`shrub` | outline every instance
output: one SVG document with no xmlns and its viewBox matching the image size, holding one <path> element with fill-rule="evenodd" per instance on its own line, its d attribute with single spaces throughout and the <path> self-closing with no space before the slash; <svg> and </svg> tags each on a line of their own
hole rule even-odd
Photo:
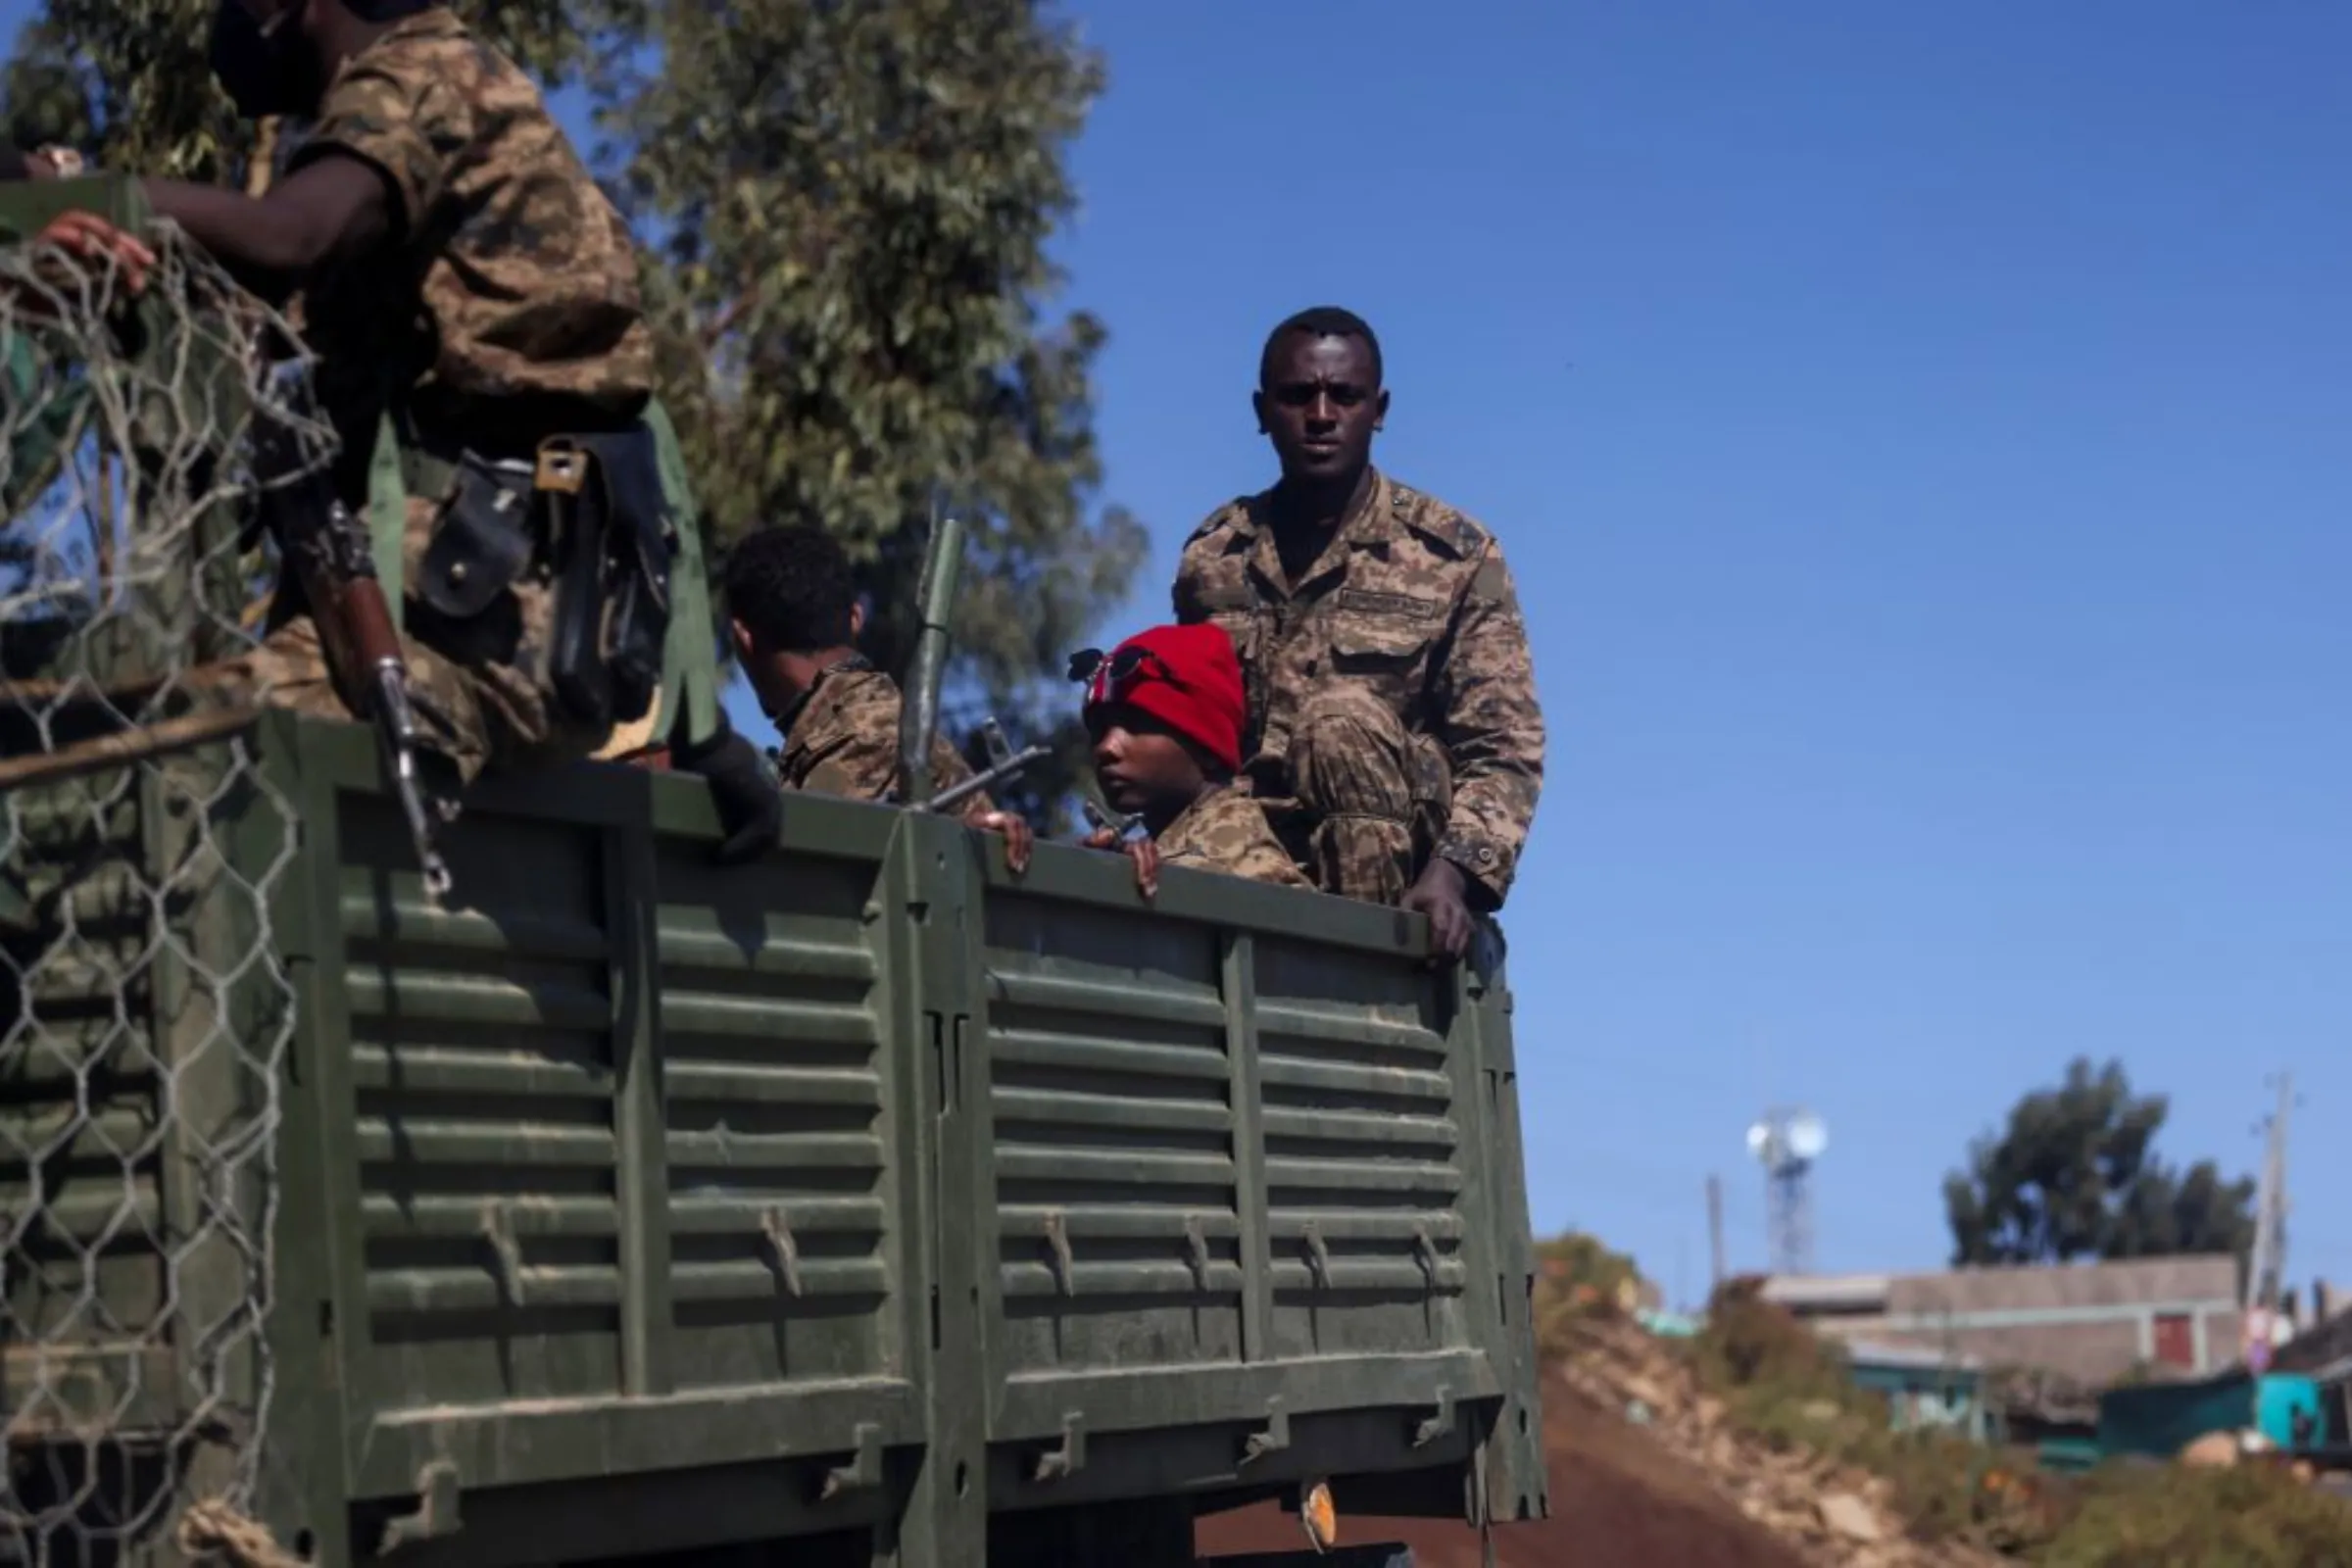
<svg viewBox="0 0 2352 1568">
<path fill-rule="evenodd" d="M 1582 1320 L 1614 1318 L 1622 1313 L 1641 1287 L 1641 1276 L 1633 1260 L 1585 1234 L 1570 1233 L 1538 1245 L 1534 1319 L 1539 1348 L 1546 1359 L 1561 1356 L 1572 1347 L 1574 1326 Z"/>
<path fill-rule="evenodd" d="M 2341 1568 L 2352 1563 L 2352 1508 L 2336 1495 L 2305 1485 L 2279 1466 L 2261 1463 L 2210 1469 L 2134 1462 L 2108 1466 L 2082 1481 L 2071 1518 L 2032 1559 L 2047 1568 L 2135 1568 L 2152 1563 L 2172 1568 Z"/>
</svg>

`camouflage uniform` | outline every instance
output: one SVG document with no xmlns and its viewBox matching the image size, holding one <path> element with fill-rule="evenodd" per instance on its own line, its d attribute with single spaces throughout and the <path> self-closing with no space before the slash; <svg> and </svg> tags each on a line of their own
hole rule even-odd
<svg viewBox="0 0 2352 1568">
<path fill-rule="evenodd" d="M 1185 544 L 1172 598 L 1179 622 L 1214 621 L 1232 635 L 1248 685 L 1247 775 L 1282 835 L 1325 891 L 1377 902 L 1397 902 L 1433 854 L 1448 859 L 1495 906 L 1507 895 L 1541 790 L 1544 734 L 1516 590 L 1497 544 L 1482 526 L 1449 507 L 1374 471 L 1365 503 L 1342 521 L 1324 552 L 1293 587 L 1280 561 L 1266 495 L 1239 499 L 1214 513 Z"/>
<path fill-rule="evenodd" d="M 461 446 L 494 457 L 529 456 L 540 437 L 567 430 L 615 428 L 640 415 L 652 394 L 652 354 L 631 236 L 525 74 L 444 7 L 404 19 L 344 66 L 325 94 L 316 127 L 292 164 L 340 153 L 375 168 L 388 187 L 392 237 L 376 250 L 312 282 L 299 304 L 305 336 L 318 357 L 318 393 L 343 441 L 337 485 L 356 512 L 365 506 L 379 416 L 390 414 L 400 434 L 409 492 L 402 581 L 415 583 Z M 554 596 L 543 578 L 528 573 L 480 616 L 459 625 L 440 621 L 412 595 L 403 601 L 404 642 L 427 737 L 469 778 L 484 767 L 557 762 L 592 754 L 607 736 L 578 730 L 527 670 L 527 652 L 548 642 Z M 331 689 L 316 631 L 305 616 L 287 623 L 244 662 L 271 703 L 329 716 L 349 716 Z"/>
<path fill-rule="evenodd" d="M 1244 791 L 1218 786 L 1194 803 L 1154 839 L 1163 864 L 1229 874 L 1275 885 L 1308 888 L 1312 886 L 1272 832 L 1261 805 Z"/>
<path fill-rule="evenodd" d="M 838 666 L 823 674 L 791 723 L 779 765 L 784 787 L 876 803 L 893 795 L 898 783 L 902 695 L 891 676 L 869 667 Z M 933 791 L 949 788 L 972 776 L 972 770 L 947 739 L 934 733 L 931 750 Z M 962 803 L 957 814 L 969 823 L 998 808 L 984 791 Z"/>
</svg>

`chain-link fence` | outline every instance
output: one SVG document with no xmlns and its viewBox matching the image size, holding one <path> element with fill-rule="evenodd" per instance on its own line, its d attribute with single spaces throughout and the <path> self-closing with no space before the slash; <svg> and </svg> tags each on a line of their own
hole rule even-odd
<svg viewBox="0 0 2352 1568">
<path fill-rule="evenodd" d="M 273 566 L 266 543 L 240 536 L 249 508 L 243 439 L 266 389 L 262 362 L 293 342 L 283 324 L 168 227 L 139 227 L 148 255 L 75 250 L 75 226 L 19 215 L 15 192 L 0 200 L 0 1416 L 8 1456 L 0 1487 L 0 1560 L 41 1565 L 163 1560 L 221 1546 L 217 1525 L 246 1526 L 269 1461 L 280 1069 L 295 1024 L 295 993 L 271 937 L 271 904 L 297 851 L 297 808 L 262 763 L 252 687 L 209 678 L 249 647 Z M 332 438 L 304 425 L 303 453 L 326 462 Z M 125 186 L 115 216 L 133 218 Z"/>
</svg>

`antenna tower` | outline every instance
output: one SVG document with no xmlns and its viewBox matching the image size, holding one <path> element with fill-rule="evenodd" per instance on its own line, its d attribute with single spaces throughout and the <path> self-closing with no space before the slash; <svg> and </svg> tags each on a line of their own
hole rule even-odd
<svg viewBox="0 0 2352 1568">
<path fill-rule="evenodd" d="M 2258 1372 L 2268 1367 L 2276 1317 L 2281 1306 L 2285 1270 L 2287 1199 L 2286 1184 L 2288 1119 L 2295 1101 L 2290 1075 L 2282 1073 L 2276 1079 L 2278 1097 L 2278 1108 L 2268 1120 L 2266 1155 L 2257 1197 L 2256 1235 L 2246 1273 L 2242 1350 L 2252 1368 Z"/>
<path fill-rule="evenodd" d="M 1813 1112 L 1792 1108 L 1773 1108 L 1748 1130 L 1747 1149 L 1763 1167 L 1767 1184 L 1768 1249 L 1773 1273 L 1781 1275 L 1802 1275 L 1812 1273 L 1814 1232 L 1809 1172 L 1827 1148 L 1827 1125 Z"/>
</svg>

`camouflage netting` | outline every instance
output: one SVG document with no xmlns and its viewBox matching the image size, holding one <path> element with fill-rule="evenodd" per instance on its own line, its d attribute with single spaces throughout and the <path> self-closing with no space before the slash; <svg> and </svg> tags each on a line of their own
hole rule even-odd
<svg viewBox="0 0 2352 1568">
<path fill-rule="evenodd" d="M 271 561 L 239 534 L 245 496 L 239 454 L 263 383 L 258 348 L 275 319 L 171 230 L 145 231 L 157 259 L 143 278 L 0 228 L 0 1414 L 8 1464 L 0 1483 L 0 1562 L 63 1564 L 222 1550 L 220 1520 L 251 1522 L 257 1487 L 282 1459 L 269 1434 L 280 1066 L 294 1028 L 294 990 L 271 936 L 271 904 L 296 852 L 297 808 L 260 765 L 251 710 L 221 698 L 202 667 L 250 646 Z M 306 425 L 301 447 L 325 462 L 332 437 Z"/>
</svg>

